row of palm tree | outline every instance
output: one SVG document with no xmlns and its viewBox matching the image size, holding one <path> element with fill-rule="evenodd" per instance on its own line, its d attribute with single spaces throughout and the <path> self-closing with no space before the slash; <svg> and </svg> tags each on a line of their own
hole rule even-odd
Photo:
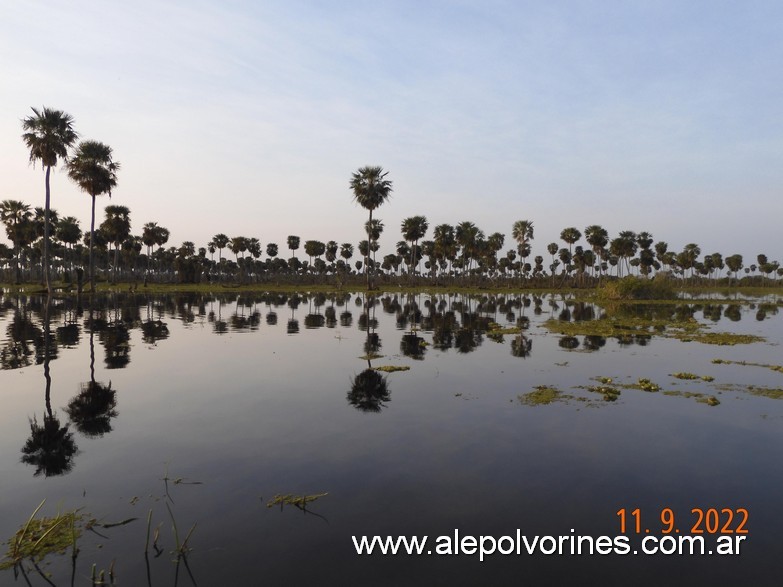
<svg viewBox="0 0 783 587">
<path fill-rule="evenodd" d="M 277 243 L 266 244 L 267 261 L 261 262 L 264 249 L 259 239 L 217 233 L 206 247 L 198 248 L 188 240 L 179 247 L 162 248 L 169 240 L 169 231 L 154 222 L 145 225 L 141 236 L 131 235 L 130 210 L 124 206 L 107 206 L 105 222 L 95 231 L 95 197 L 110 193 L 116 185 L 119 163 L 113 160 L 112 148 L 96 141 L 82 141 L 69 153 L 78 137 L 71 116 L 61 111 L 44 108 L 23 120 L 24 140 L 30 150 L 30 163 L 40 162 L 45 169 L 46 205 L 33 213 L 28 205 L 15 199 L 0 202 L 0 217 L 15 251 L 0 248 L 0 259 L 13 262 L 15 282 L 20 280 L 19 262 L 23 251 L 28 262 L 36 258 L 30 247 L 41 244 L 40 274 L 49 294 L 52 290 L 50 273 L 52 238 L 70 248 L 71 263 L 82 256 L 75 253 L 80 230 L 74 217 L 59 219 L 50 204 L 50 170 L 60 160 L 64 160 L 69 177 L 91 197 L 91 218 L 89 238 L 85 238 L 91 292 L 95 289 L 95 255 L 100 253 L 103 266 L 111 265 L 111 280 L 117 282 L 122 264 L 125 278 L 138 279 L 139 261 L 146 261 L 145 280 L 149 277 L 195 281 L 202 279 L 260 279 L 285 275 L 336 276 L 342 284 L 364 270 L 367 288 L 372 289 L 374 273 L 386 278 L 398 276 L 405 264 L 409 278 L 414 278 L 423 259 L 431 280 L 516 281 L 529 285 L 590 284 L 609 276 L 613 267 L 615 276 L 634 273 L 647 276 L 662 269 L 696 280 L 696 276 L 712 278 L 725 267 L 736 277 L 743 266 L 742 256 L 713 253 L 701 259 L 698 244 L 687 244 L 679 254 L 669 250 L 667 242 L 655 242 L 649 232 L 622 231 L 611 241 L 607 230 L 597 224 L 584 228 L 585 247 L 578 244 L 584 235 L 575 227 L 567 227 L 559 234 L 566 247 L 553 242 L 546 246 L 552 262 L 545 268 L 543 255 L 536 255 L 530 263 L 534 230 L 530 219 L 513 222 L 511 233 L 517 246 L 501 254 L 506 237 L 496 232 L 488 236 L 471 221 L 435 225 L 431 239 L 424 240 L 430 225 L 425 216 L 406 217 L 400 226 L 403 239 L 379 262 L 375 259 L 384 225 L 373 213 L 390 198 L 393 183 L 381 166 L 362 166 L 351 177 L 349 184 L 354 200 L 369 212 L 364 227 L 367 237 L 356 245 L 364 260 L 350 266 L 353 244 L 308 240 L 303 243 L 309 262 L 301 262 L 295 257 L 301 243 L 300 236 L 290 235 L 286 243 L 293 256 L 286 262 L 276 258 L 279 251 Z M 758 268 L 762 275 L 783 276 L 779 263 L 759 254 L 757 263 L 746 268 L 746 274 Z M 222 257 L 225 247 L 236 254 L 234 263 Z M 113 246 L 113 260 L 107 259 L 107 246 Z M 140 254 L 141 244 L 147 247 L 146 255 Z M 217 264 L 213 259 L 215 250 L 219 256 Z"/>
<path fill-rule="evenodd" d="M 165 248 L 171 232 L 153 221 L 144 224 L 140 236 L 131 232 L 131 212 L 126 206 L 110 205 L 105 208 L 105 218 L 98 228 L 92 218 L 91 231 L 83 236 L 78 220 L 72 217 L 60 218 L 55 209 L 50 210 L 51 248 L 55 267 L 72 270 L 74 265 L 96 265 L 104 270 L 111 281 L 144 279 L 192 281 L 208 280 L 225 281 L 323 281 L 333 278 L 343 283 L 357 280 L 363 268 L 365 281 L 371 270 L 382 280 L 425 279 L 417 273 L 423 260 L 430 280 L 446 283 L 469 283 L 490 280 L 499 283 L 520 283 L 532 286 L 590 285 L 608 277 L 635 274 L 646 276 L 661 270 L 672 272 L 688 280 L 721 278 L 724 269 L 735 279 L 744 267 L 747 275 L 778 277 L 783 273 L 778 263 L 763 254 L 745 268 L 742 255 L 702 254 L 699 246 L 690 242 L 679 252 L 669 250 L 667 242 L 655 242 L 649 232 L 622 231 L 612 240 L 602 226 L 592 225 L 583 230 L 587 247 L 580 244 L 583 232 L 572 226 L 562 230 L 560 237 L 563 245 L 553 242 L 546 247 L 552 258 L 547 268 L 541 255 L 532 258 L 533 223 L 527 219 L 513 223 L 511 233 L 517 246 L 502 253 L 505 237 L 499 233 L 487 235 L 471 221 L 436 225 L 429 240 L 424 239 L 430 226 L 425 216 L 404 218 L 400 227 L 402 238 L 396 245 L 396 252 L 375 260 L 379 240 L 385 224 L 376 217 L 366 223 L 369 237 L 356 244 L 303 239 L 291 234 L 285 241 L 292 257 L 286 259 L 278 258 L 280 248 L 276 242 L 263 245 L 259 238 L 217 234 L 202 248 L 189 241 Z M 43 280 L 43 253 L 45 212 L 17 200 L 0 201 L 0 217 L 14 246 L 13 251 L 0 244 L 0 267 L 11 266 L 17 279 L 24 264 L 30 277 L 34 266 Z M 299 260 L 296 252 L 302 247 L 308 260 Z M 364 258 L 351 264 L 355 250 Z M 226 249 L 234 254 L 233 260 L 224 254 Z"/>
</svg>

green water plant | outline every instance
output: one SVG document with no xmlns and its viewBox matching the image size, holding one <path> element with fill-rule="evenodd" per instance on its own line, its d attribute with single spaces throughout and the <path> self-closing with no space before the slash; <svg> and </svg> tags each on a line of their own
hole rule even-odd
<svg viewBox="0 0 783 587">
<path fill-rule="evenodd" d="M 587 386 L 588 391 L 595 393 L 601 394 L 604 400 L 609 402 L 616 401 L 620 395 L 620 390 L 615 387 L 605 385 L 599 386 Z"/>
<path fill-rule="evenodd" d="M 534 387 L 533 391 L 524 394 L 518 395 L 518 401 L 524 405 L 535 406 L 546 405 L 557 402 L 566 401 L 573 398 L 573 396 L 564 394 L 555 387 L 546 385 L 540 385 Z"/>
<path fill-rule="evenodd" d="M 739 365 L 744 366 L 752 366 L 766 368 L 771 370 L 777 372 L 783 373 L 783 365 L 779 365 L 759 363 L 743 361 L 736 361 L 721 359 L 713 359 L 711 362 L 714 364 Z"/>
<path fill-rule="evenodd" d="M 50 554 L 64 554 L 70 546 L 74 560 L 77 552 L 76 542 L 82 531 L 81 523 L 85 517 L 76 510 L 64 512 L 51 517 L 36 517 L 47 500 L 43 500 L 33 512 L 26 522 L 6 543 L 8 547 L 4 560 L 0 561 L 0 571 L 11 569 L 22 574 L 29 584 L 23 562 L 28 561 L 32 566 L 42 577 L 46 578 L 40 565 Z"/>
<path fill-rule="evenodd" d="M 639 388 L 647 392 L 656 392 L 660 390 L 660 386 L 654 383 L 650 379 L 644 378 L 638 378 L 638 384 Z"/>
</svg>

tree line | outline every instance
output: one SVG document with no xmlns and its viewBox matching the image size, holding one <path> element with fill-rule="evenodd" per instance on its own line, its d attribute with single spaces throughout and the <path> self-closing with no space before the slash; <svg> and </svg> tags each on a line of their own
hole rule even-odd
<svg viewBox="0 0 783 587">
<path fill-rule="evenodd" d="M 6 282 L 41 282 L 52 293 L 51 267 L 66 288 L 75 282 L 80 290 L 86 266 L 91 290 L 95 289 L 96 265 L 102 278 L 114 283 L 147 281 L 193 283 L 206 281 L 249 283 L 273 282 L 359 284 L 363 278 L 371 289 L 375 279 L 386 284 L 400 282 L 446 285 L 516 285 L 528 287 L 591 287 L 606 279 L 635 275 L 650 277 L 662 271 L 694 284 L 722 280 L 762 285 L 776 283 L 783 273 L 780 263 L 760 254 L 748 265 L 740 254 L 704 253 L 696 243 L 686 244 L 681 251 L 672 250 L 665 241 L 655 241 L 650 232 L 621 231 L 614 239 L 601 225 L 563 228 L 558 238 L 545 246 L 547 255 L 533 255 L 534 226 L 532 220 L 518 220 L 511 225 L 512 246 L 504 251 L 506 236 L 497 232 L 488 235 L 471 221 L 435 225 L 428 239 L 429 221 L 424 215 L 404 218 L 394 251 L 377 258 L 380 238 L 386 228 L 382 220 L 372 215 L 391 196 L 392 182 L 380 166 L 362 166 L 350 178 L 349 187 L 355 201 L 369 212 L 363 229 L 367 237 L 357 243 L 300 239 L 299 235 L 289 235 L 284 246 L 291 254 L 285 259 L 277 242 L 264 245 L 258 238 L 218 233 L 200 248 L 190 241 L 167 247 L 170 231 L 156 222 L 147 222 L 138 233 L 132 233 L 130 208 L 118 204 L 104 207 L 105 218 L 96 229 L 96 196 L 109 194 L 116 185 L 120 164 L 114 160 L 111 147 L 96 141 L 78 141 L 71 116 L 59 110 L 33 108 L 33 115 L 23 119 L 23 138 L 30 151 L 30 162 L 45 168 L 45 206 L 33 208 L 21 200 L 8 199 L 0 202 L 0 217 L 13 248 L 0 244 L 0 268 Z M 62 159 L 69 177 L 91 198 L 91 219 L 89 231 L 83 230 L 75 217 L 60 217 L 51 206 L 50 170 Z M 296 256 L 301 246 L 306 260 Z"/>
</svg>

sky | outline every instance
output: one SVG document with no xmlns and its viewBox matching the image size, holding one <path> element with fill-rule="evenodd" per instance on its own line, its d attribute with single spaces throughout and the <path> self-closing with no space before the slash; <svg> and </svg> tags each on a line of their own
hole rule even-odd
<svg viewBox="0 0 783 587">
<path fill-rule="evenodd" d="M 80 137 L 110 144 L 121 167 L 113 196 L 97 203 L 129 206 L 134 234 L 152 220 L 171 230 L 170 246 L 189 240 L 203 247 L 217 232 L 278 243 L 283 254 L 287 236 L 358 243 L 368 213 L 351 199 L 350 175 L 364 165 L 382 165 L 393 183 L 392 197 L 373 214 L 385 223 L 380 252 L 393 251 L 403 218 L 424 214 L 431 225 L 472 220 L 487 234 L 501 231 L 512 248 L 511 225 L 520 218 L 534 222 L 533 254 L 543 254 L 566 226 L 604 225 L 613 239 L 620 230 L 647 231 L 677 252 L 690 241 L 710 252 L 783 260 L 780 232 L 783 215 L 783 4 L 778 0 L 557 0 L 541 1 L 463 0 L 341 0 L 35 1 L 0 0 L 0 197 L 44 206 L 43 171 L 30 165 L 20 126 L 32 107 L 51 107 L 71 114 Z M 90 200 L 58 169 L 52 178 L 52 207 L 89 227 Z"/>
</svg>

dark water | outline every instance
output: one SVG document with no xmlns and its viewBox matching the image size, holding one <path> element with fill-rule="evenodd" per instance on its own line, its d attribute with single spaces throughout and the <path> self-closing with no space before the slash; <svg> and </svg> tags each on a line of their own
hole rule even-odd
<svg viewBox="0 0 783 587">
<path fill-rule="evenodd" d="M 75 584 L 88 585 L 92 565 L 107 571 L 113 562 L 118 585 L 382 585 L 531 584 L 681 585 L 779 584 L 783 426 L 783 401 L 750 393 L 783 388 L 783 374 L 762 366 L 712 363 L 713 359 L 781 365 L 782 323 L 775 300 L 740 305 L 694 300 L 680 307 L 640 307 L 632 311 L 692 317 L 715 330 L 761 335 L 766 342 L 724 347 L 650 336 L 564 338 L 541 327 L 549 317 L 565 321 L 597 319 L 605 310 L 558 297 L 380 296 L 368 304 L 363 296 L 276 295 L 171 297 L 119 296 L 94 300 L 92 312 L 86 301 L 58 301 L 48 309 L 40 299 L 3 298 L 0 313 L 0 395 L 0 541 L 12 536 L 44 498 L 43 516 L 77 508 L 103 525 L 138 517 L 127 525 L 86 531 L 79 541 Z M 439 536 L 535 536 L 619 536 L 619 509 L 641 510 L 642 528 L 661 538 L 661 511 L 671 507 L 683 535 L 695 524 L 692 508 L 748 510 L 747 534 L 738 556 L 493 554 L 480 561 L 478 554 L 357 556 L 351 536 L 428 536 L 433 553 Z M 71 556 L 52 555 L 42 562 L 57 586 L 71 584 Z M 545 384 L 572 397 L 546 405 L 527 405 L 518 398 Z M 290 506 L 266 507 L 276 494 L 323 495 L 303 510 Z M 621 392 L 614 402 L 586 389 L 607 376 Z M 176 565 L 174 519 L 180 543 L 194 524 L 187 557 Z M 149 511 L 162 553 L 144 552 Z M 658 393 L 624 388 L 641 377 L 660 385 Z M 522 334 L 492 334 L 491 323 L 523 327 Z M 379 375 L 367 366 L 409 366 L 409 371 Z M 714 381 L 675 379 L 677 371 L 714 377 Z M 12 570 L 0 571 L 0 585 L 15 584 Z M 630 549 L 639 551 L 642 537 L 629 532 Z M 717 536 L 704 534 L 706 546 L 713 550 Z M 712 395 L 721 402 L 715 407 L 702 403 Z M 45 584 L 33 571 L 32 584 Z"/>
</svg>

